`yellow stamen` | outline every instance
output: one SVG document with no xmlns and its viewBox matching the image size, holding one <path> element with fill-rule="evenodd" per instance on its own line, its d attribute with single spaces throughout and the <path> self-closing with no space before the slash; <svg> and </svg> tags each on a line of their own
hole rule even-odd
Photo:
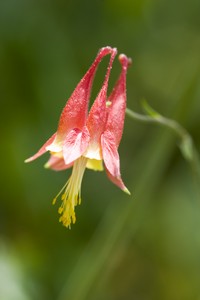
<svg viewBox="0 0 200 300">
<path fill-rule="evenodd" d="M 52 202 L 53 206 L 55 204 L 57 199 L 63 191 L 67 185 L 69 180 L 68 180 L 59 192 L 53 200 Z"/>
<path fill-rule="evenodd" d="M 87 158 L 83 157 L 81 157 L 75 161 L 73 167 L 72 173 L 71 176 L 67 182 L 58 194 L 53 200 L 53 204 L 55 203 L 57 198 L 63 192 L 64 188 L 65 190 L 61 198 L 62 202 L 62 203 L 58 211 L 61 215 L 59 221 L 63 223 L 63 225 L 70 228 L 71 224 L 76 222 L 75 210 L 75 206 L 76 206 L 81 203 L 81 184 L 87 162 Z"/>
</svg>

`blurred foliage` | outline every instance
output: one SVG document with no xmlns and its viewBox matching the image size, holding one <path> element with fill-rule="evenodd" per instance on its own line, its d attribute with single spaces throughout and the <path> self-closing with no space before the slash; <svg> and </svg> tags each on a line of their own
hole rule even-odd
<svg viewBox="0 0 200 300">
<path fill-rule="evenodd" d="M 123 0 L 84 0 L 57 0 L 0 0 L 0 38 L 1 146 L 0 249 L 0 300 L 44 299 L 103 300 L 135 299 L 140 300 L 200 300 L 200 235 L 199 200 L 193 174 L 176 146 L 177 140 L 173 133 L 159 126 L 140 123 L 127 118 L 122 143 L 120 147 L 122 177 L 132 193 L 131 197 L 125 195 L 107 180 L 105 173 L 92 173 L 88 170 L 84 177 L 82 190 L 83 202 L 77 209 L 77 223 L 69 231 L 59 224 L 57 211 L 50 202 L 68 178 L 71 171 L 56 173 L 41 168 L 47 156 L 27 166 L 22 162 L 38 149 L 55 130 L 60 113 L 67 99 L 91 63 L 100 47 L 108 45 L 115 47 L 133 58 L 133 66 L 129 70 L 127 81 L 128 107 L 140 113 L 140 101 L 144 96 L 153 108 L 168 118 L 175 119 L 190 132 L 199 152 L 200 108 L 200 20 L 199 16 L 200 4 L 199 0 Z M 94 95 L 99 89 L 105 70 L 105 63 L 101 64 L 94 85 Z M 112 73 L 111 85 L 119 73 L 119 64 L 115 62 Z"/>
</svg>

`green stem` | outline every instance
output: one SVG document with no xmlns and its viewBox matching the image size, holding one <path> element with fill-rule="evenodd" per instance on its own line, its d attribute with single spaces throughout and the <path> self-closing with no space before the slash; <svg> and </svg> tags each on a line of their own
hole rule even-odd
<svg viewBox="0 0 200 300">
<path fill-rule="evenodd" d="M 182 127 L 179 123 L 173 120 L 167 118 L 154 111 L 154 110 L 145 103 L 145 109 L 149 115 L 143 115 L 135 112 L 127 108 L 126 111 L 127 116 L 135 120 L 146 123 L 155 123 L 159 125 L 161 125 L 173 130 L 175 134 L 179 137 L 180 141 L 180 145 L 179 146 L 183 156 L 189 163 L 195 176 L 197 180 L 198 186 L 199 188 L 200 182 L 200 161 L 198 151 L 197 151 L 192 139 L 191 135 L 188 133 L 186 129 Z"/>
<path fill-rule="evenodd" d="M 185 140 L 186 137 L 190 139 L 191 139 L 190 135 L 188 133 L 180 124 L 175 121 L 162 116 L 160 114 L 156 114 L 153 116 L 149 116 L 140 114 L 133 111 L 128 108 L 126 110 L 126 114 L 133 119 L 147 123 L 157 123 L 157 124 L 165 126 L 174 130 L 175 132 L 180 138 Z"/>
</svg>

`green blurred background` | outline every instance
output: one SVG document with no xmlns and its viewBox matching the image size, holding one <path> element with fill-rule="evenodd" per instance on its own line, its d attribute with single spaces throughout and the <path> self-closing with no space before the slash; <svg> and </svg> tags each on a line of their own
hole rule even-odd
<svg viewBox="0 0 200 300">
<path fill-rule="evenodd" d="M 109 45 L 118 48 L 119 53 L 124 52 L 133 59 L 133 64 L 128 73 L 127 83 L 128 107 L 141 113 L 140 101 L 144 97 L 160 113 L 181 123 L 192 135 L 199 151 L 200 108 L 200 0 L 101 0 L 95 1 L 65 0 L 0 0 L 0 39 L 1 153 L 0 242 L 0 300 L 7 300 L 68 300 L 122 300 L 200 300 L 200 206 L 193 174 L 177 147 L 177 140 L 173 132 L 156 125 L 143 124 L 127 118 L 122 142 L 120 148 L 122 177 L 133 195 L 128 197 L 107 180 L 105 173 L 85 172 L 82 188 L 82 205 L 76 208 L 77 222 L 69 231 L 58 222 L 57 207 L 51 205 L 52 200 L 69 176 L 70 171 L 57 173 L 43 168 L 47 155 L 28 165 L 23 163 L 24 159 L 33 154 L 55 130 L 61 110 L 78 82 L 89 67 L 100 47 Z M 106 65 L 106 58 L 98 70 L 94 86 L 93 99 L 102 82 Z M 113 68 L 111 86 L 119 74 L 119 64 L 116 60 Z"/>
</svg>

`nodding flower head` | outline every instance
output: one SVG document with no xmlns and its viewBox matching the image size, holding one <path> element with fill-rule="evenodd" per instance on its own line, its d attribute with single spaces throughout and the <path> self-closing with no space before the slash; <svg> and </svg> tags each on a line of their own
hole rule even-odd
<svg viewBox="0 0 200 300">
<path fill-rule="evenodd" d="M 118 147 L 123 133 L 126 104 L 126 73 L 131 60 L 127 58 L 124 54 L 119 54 L 119 60 L 121 64 L 121 73 L 109 97 L 107 95 L 108 83 L 113 62 L 117 52 L 117 48 L 105 47 L 100 49 L 94 61 L 89 69 L 79 83 L 66 104 L 61 114 L 57 130 L 39 150 L 36 154 L 24 161 L 29 162 L 34 160 L 48 151 L 50 152 L 50 157 L 45 167 L 58 171 L 73 167 L 71 176 L 67 182 L 53 201 L 54 204 L 57 198 L 62 194 L 61 198 L 62 202 L 59 209 L 60 219 L 64 226 L 69 227 L 76 221 L 75 210 L 75 206 L 81 203 L 81 185 L 83 176 L 86 168 L 103 171 L 103 161 L 109 179 L 126 193 L 130 194 L 128 190 L 121 179 L 120 168 L 120 163 L 118 151 Z M 109 54 L 110 59 L 103 84 L 91 108 L 88 114 L 88 107 L 93 81 L 97 68 L 103 57 Z"/>
</svg>

